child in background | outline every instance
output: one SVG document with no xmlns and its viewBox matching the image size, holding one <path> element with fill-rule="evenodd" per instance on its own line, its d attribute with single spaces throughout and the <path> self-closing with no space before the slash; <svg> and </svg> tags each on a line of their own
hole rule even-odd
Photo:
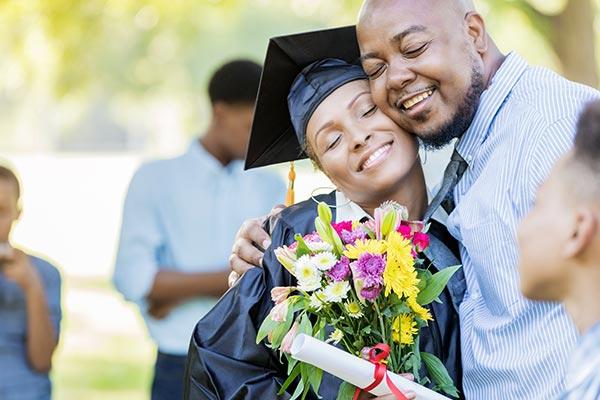
<svg viewBox="0 0 600 400">
<path fill-rule="evenodd" d="M 532 210 L 522 223 L 519 231 L 521 284 L 524 295 L 534 300 L 563 302 L 582 336 L 579 344 L 572 354 L 566 380 L 566 389 L 561 399 L 576 400 L 600 400 L 600 102 L 594 102 L 586 108 L 579 120 L 574 149 L 560 160 L 552 170 L 547 180 L 538 191 L 536 202 Z M 553 340 L 550 336 L 539 340 Z"/>
<path fill-rule="evenodd" d="M 10 235 L 13 227 L 20 215 L 20 186 L 17 177 L 10 169 L 0 166 L 0 396 L 1 400 L 39 400 L 51 398 L 51 385 L 49 377 L 52 356 L 58 341 L 61 316 L 60 301 L 61 278 L 57 269 L 46 261 L 27 254 L 13 247 L 10 242 Z"/>
</svg>

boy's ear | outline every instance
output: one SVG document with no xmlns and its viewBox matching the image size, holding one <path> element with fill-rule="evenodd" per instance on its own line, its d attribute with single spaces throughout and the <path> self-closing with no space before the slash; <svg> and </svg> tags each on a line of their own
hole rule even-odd
<svg viewBox="0 0 600 400">
<path fill-rule="evenodd" d="M 591 208 L 587 207 L 580 207 L 575 214 L 575 220 L 572 229 L 571 235 L 565 247 L 564 252 L 565 258 L 573 258 L 582 254 L 591 243 L 598 230 L 598 218 Z"/>
</svg>

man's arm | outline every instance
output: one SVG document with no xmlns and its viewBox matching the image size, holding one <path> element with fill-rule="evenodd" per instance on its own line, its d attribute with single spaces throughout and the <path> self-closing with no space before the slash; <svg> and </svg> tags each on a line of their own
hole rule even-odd
<svg viewBox="0 0 600 400">
<path fill-rule="evenodd" d="M 38 272 L 31 263 L 28 256 L 20 250 L 13 250 L 11 255 L 5 256 L 2 261 L 4 266 L 2 271 L 6 278 L 14 282 L 22 288 L 25 297 L 27 317 L 26 347 L 28 360 L 33 369 L 41 373 L 50 372 L 52 356 L 57 344 L 57 335 L 51 319 L 43 284 Z"/>
</svg>

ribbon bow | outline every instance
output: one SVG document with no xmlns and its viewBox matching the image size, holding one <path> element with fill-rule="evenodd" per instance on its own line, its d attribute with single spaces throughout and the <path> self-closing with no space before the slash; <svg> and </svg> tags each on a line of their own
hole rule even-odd
<svg viewBox="0 0 600 400">
<path fill-rule="evenodd" d="M 389 388 L 396 398 L 398 400 L 407 400 L 407 399 L 391 380 L 388 375 L 386 366 L 384 361 L 386 360 L 390 352 L 390 347 L 386 344 L 380 343 L 369 350 L 369 362 L 375 364 L 373 382 L 365 388 L 356 388 L 354 395 L 353 400 L 357 400 L 363 391 L 368 392 L 378 386 L 382 381 L 384 377 Z"/>
</svg>

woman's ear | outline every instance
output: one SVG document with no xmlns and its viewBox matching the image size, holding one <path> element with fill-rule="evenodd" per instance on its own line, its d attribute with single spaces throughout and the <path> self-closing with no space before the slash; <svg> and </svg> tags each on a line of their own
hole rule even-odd
<svg viewBox="0 0 600 400">
<path fill-rule="evenodd" d="M 573 225 L 571 234 L 564 249 L 564 255 L 566 259 L 578 257 L 588 248 L 596 234 L 598 229 L 598 218 L 591 208 L 586 206 L 577 210 L 575 214 L 575 220 Z"/>
</svg>

